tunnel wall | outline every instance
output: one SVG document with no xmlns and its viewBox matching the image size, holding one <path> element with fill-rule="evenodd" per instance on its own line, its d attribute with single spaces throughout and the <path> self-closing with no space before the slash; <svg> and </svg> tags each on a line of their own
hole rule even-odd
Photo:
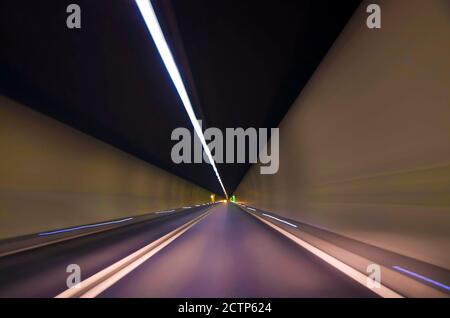
<svg viewBox="0 0 450 318">
<path fill-rule="evenodd" d="M 102 142 L 4 97 L 0 96 L 0 239 L 38 232 L 113 219 L 191 204 L 208 201 L 210 193 L 199 187 L 140 160 Z"/>
<path fill-rule="evenodd" d="M 439 266 L 450 269 L 450 12 L 448 0 L 398 0 L 363 2 L 280 124 L 280 169 L 276 175 L 260 175 L 258 165 L 253 165 L 240 184 L 236 192 L 238 199 L 256 207 L 300 221 L 323 227 L 337 233 Z M 365 26 L 367 4 L 378 2 L 382 9 L 382 29 L 370 30 Z"/>
</svg>

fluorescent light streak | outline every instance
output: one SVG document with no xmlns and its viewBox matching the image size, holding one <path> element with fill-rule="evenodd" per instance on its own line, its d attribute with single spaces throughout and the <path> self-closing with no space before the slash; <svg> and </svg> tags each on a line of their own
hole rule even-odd
<svg viewBox="0 0 450 318">
<path fill-rule="evenodd" d="M 127 218 L 119 220 L 106 222 L 102 223 L 93 224 L 64 229 L 48 232 L 39 233 L 38 236 L 44 236 L 62 233 L 74 231 L 83 229 L 90 228 L 98 227 L 108 225 L 122 223 L 130 220 L 133 219 L 132 216 L 131 218 Z"/>
<path fill-rule="evenodd" d="M 294 224 L 288 222 L 279 218 L 263 213 L 262 215 L 263 215 L 270 218 L 274 219 L 278 221 L 286 224 L 293 227 L 298 228 L 298 226 Z"/>
<path fill-rule="evenodd" d="M 166 211 L 162 211 L 154 212 L 157 214 L 168 213 L 176 211 L 174 210 L 168 210 Z"/>
<path fill-rule="evenodd" d="M 182 207 L 185 209 L 190 209 L 192 207 L 188 206 L 190 207 Z"/>
<path fill-rule="evenodd" d="M 421 275 L 412 271 L 405 269 L 399 266 L 393 266 L 393 268 L 401 272 L 409 275 L 427 282 L 442 288 L 448 291 L 450 290 L 450 286 L 444 284 L 436 281 L 427 277 Z"/>
<path fill-rule="evenodd" d="M 218 180 L 227 199 L 228 196 L 217 169 L 213 158 L 209 148 L 206 143 L 203 133 L 192 106 L 188 95 L 180 74 L 162 31 L 158 20 L 150 0 L 135 0 L 136 3 L 142 15 L 148 29 L 157 47 L 159 53 L 179 95 L 186 110 L 196 133 L 200 140 L 203 146 L 203 148 L 212 166 Z"/>
</svg>

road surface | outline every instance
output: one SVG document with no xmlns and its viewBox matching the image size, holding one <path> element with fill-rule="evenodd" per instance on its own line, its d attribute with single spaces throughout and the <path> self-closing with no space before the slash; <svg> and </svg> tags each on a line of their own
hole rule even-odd
<svg viewBox="0 0 450 318">
<path fill-rule="evenodd" d="M 377 297 L 369 289 L 361 285 L 233 204 L 219 204 L 210 209 L 211 213 L 172 242 L 103 292 L 97 297 Z M 163 218 L 60 243 L 0 259 L 0 297 L 53 297 L 66 289 L 66 266 L 73 263 L 81 265 L 83 279 L 90 276 L 199 215 L 204 212 L 205 208 L 198 208 L 191 212 L 168 216 Z"/>
</svg>

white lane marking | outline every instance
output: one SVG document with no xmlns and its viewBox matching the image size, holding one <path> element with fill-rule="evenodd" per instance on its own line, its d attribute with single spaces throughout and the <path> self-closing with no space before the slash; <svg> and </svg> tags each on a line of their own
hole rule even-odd
<svg viewBox="0 0 450 318">
<path fill-rule="evenodd" d="M 256 211 L 256 209 L 248 207 L 246 208 L 252 211 Z"/>
<path fill-rule="evenodd" d="M 375 293 L 385 298 L 402 298 L 404 297 L 394 291 L 383 285 L 380 286 L 380 288 L 369 288 L 367 285 L 368 276 L 367 276 L 346 264 L 332 256 L 324 252 L 303 240 L 289 232 L 257 215 L 250 213 L 253 216 L 287 237 L 299 245 L 334 267 L 356 281 L 370 290 Z"/>
<path fill-rule="evenodd" d="M 166 211 L 162 211 L 154 212 L 157 214 L 170 213 L 176 211 L 174 210 L 168 210 Z"/>
<path fill-rule="evenodd" d="M 54 298 L 74 298 L 78 297 L 89 298 L 95 297 L 118 281 L 133 270 L 170 243 L 196 224 L 209 215 L 212 211 L 208 211 L 167 234 L 133 253 L 119 261 L 109 266 L 79 283 L 77 288 L 70 288 L 59 294 Z"/>
<path fill-rule="evenodd" d="M 294 224 L 281 219 L 267 214 L 265 213 L 261 214 L 263 215 L 270 218 L 274 219 L 278 221 L 286 224 L 295 228 L 298 228 L 298 226 Z"/>
<path fill-rule="evenodd" d="M 184 229 L 164 242 L 147 253 L 110 277 L 80 296 L 80 298 L 94 298 L 110 287 L 131 272 L 151 257 L 161 250 L 196 224 L 195 222 L 188 227 Z"/>
</svg>

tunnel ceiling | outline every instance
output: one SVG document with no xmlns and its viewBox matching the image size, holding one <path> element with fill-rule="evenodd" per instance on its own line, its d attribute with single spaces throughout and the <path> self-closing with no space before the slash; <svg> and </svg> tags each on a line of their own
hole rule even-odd
<svg viewBox="0 0 450 318">
<path fill-rule="evenodd" d="M 129 0 L 101 1 L 82 0 L 70 1 L 57 0 L 31 1 L 3 0 L 0 5 L 0 93 L 10 97 L 92 136 L 216 193 L 222 192 L 209 164 L 174 165 L 170 155 L 174 142 L 170 140 L 172 130 L 178 126 L 192 129 L 188 118 L 134 2 Z M 338 1 L 298 0 L 292 1 L 190 0 L 152 1 L 185 82 L 198 118 L 203 119 L 205 127 L 276 127 L 329 49 L 361 1 Z M 229 193 L 233 192 L 250 166 L 246 164 L 217 164 L 220 174 Z M 77 31 L 66 28 L 66 8 L 72 2 L 81 6 L 82 28 Z"/>
</svg>

